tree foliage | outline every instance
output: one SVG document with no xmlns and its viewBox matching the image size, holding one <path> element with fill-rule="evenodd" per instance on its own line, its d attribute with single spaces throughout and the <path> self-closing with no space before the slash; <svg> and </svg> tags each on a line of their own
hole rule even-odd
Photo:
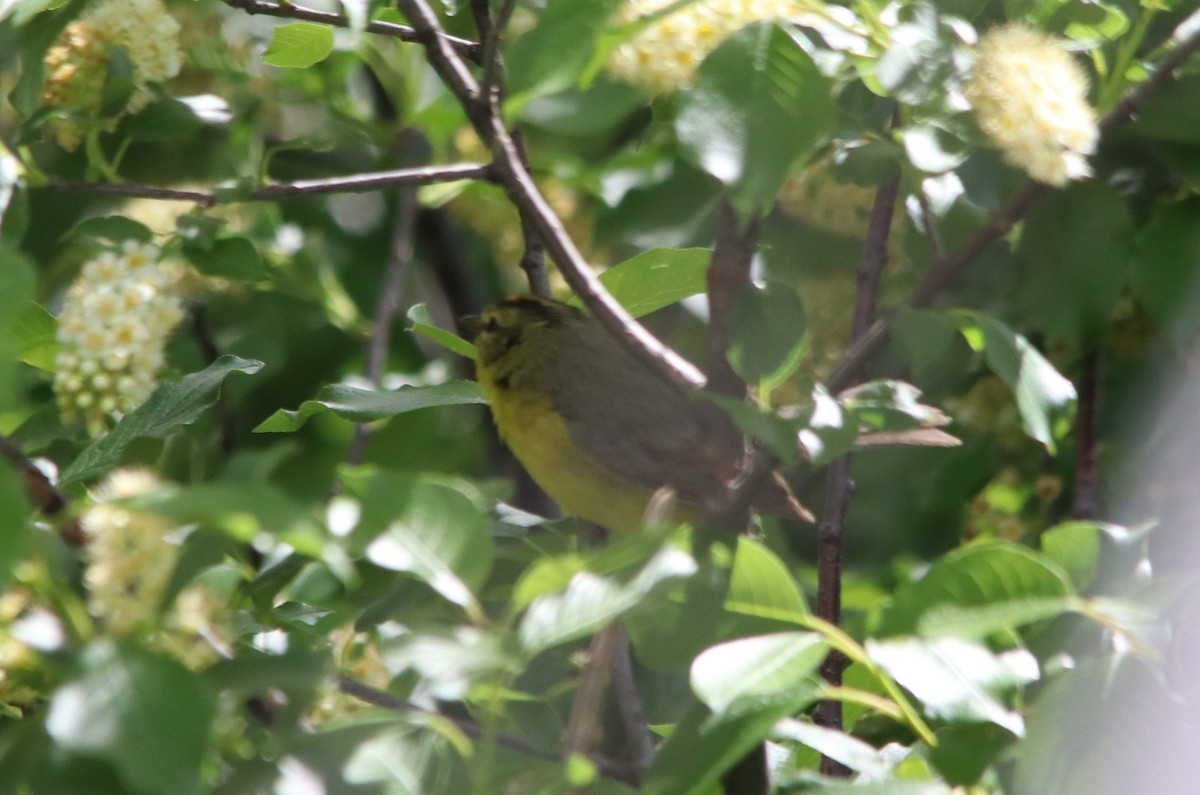
<svg viewBox="0 0 1200 795">
<path fill-rule="evenodd" d="M 0 3 L 0 653 L 0 793 L 322 793 L 1185 792 L 1197 720 L 1192 388 L 1200 243 L 1200 29 L 1194 4 L 1177 0 L 684 2 L 343 0 L 311 6 L 256 0 L 16 0 Z M 608 539 L 555 511 L 496 439 L 454 318 L 527 289 L 581 303 L 663 376 L 706 389 L 749 438 L 746 481 L 715 497 L 708 523 Z M 778 465 L 820 523 L 738 516 L 750 488 Z M 979 64 L 1000 29 L 1030 44 L 1025 59 Z"/>
</svg>

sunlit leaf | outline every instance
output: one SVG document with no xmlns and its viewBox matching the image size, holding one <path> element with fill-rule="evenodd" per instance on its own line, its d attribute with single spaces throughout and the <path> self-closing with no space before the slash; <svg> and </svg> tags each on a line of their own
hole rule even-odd
<svg viewBox="0 0 1200 795">
<path fill-rule="evenodd" d="M 272 39 L 263 55 L 264 62 L 272 66 L 288 68 L 308 68 L 322 61 L 332 52 L 334 43 L 333 30 L 329 26 L 306 22 L 293 22 L 274 28 Z"/>
<path fill-rule="evenodd" d="M 707 649 L 695 659 L 691 667 L 690 680 L 693 691 L 716 715 L 740 713 L 770 705 L 793 701 L 800 692 L 817 687 L 814 673 L 827 654 L 829 649 L 819 634 L 808 632 L 790 632 L 736 639 Z"/>
<path fill-rule="evenodd" d="M 432 407 L 486 403 L 484 398 L 475 382 L 453 381 L 448 383 L 426 386 L 403 386 L 393 391 L 378 391 L 342 385 L 331 385 L 323 388 L 315 400 L 305 401 L 296 411 L 278 410 L 253 430 L 258 433 L 292 432 L 298 430 L 313 416 L 328 411 L 344 419 L 359 423 L 376 421 L 407 412 Z"/>
</svg>

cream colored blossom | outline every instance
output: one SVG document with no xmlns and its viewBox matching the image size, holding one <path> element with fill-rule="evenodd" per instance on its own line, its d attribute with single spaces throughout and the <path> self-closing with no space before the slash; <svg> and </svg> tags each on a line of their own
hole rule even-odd
<svg viewBox="0 0 1200 795">
<path fill-rule="evenodd" d="M 165 619 L 163 628 L 153 636 L 154 646 L 176 658 L 193 670 L 203 669 L 217 661 L 231 655 L 230 645 L 234 635 L 232 606 L 205 583 L 194 583 L 181 591 Z"/>
<path fill-rule="evenodd" d="M 1087 102 L 1088 80 L 1083 70 L 1055 38 L 1024 25 L 1013 24 L 989 30 L 979 41 L 973 72 L 966 86 L 966 95 L 973 107 L 979 125 L 1001 151 L 1007 161 L 1043 183 L 1058 186 L 1090 175 L 1086 157 L 1095 151 L 1099 132 L 1095 112 Z"/>
<path fill-rule="evenodd" d="M 392 679 L 376 643 L 370 633 L 356 632 L 352 626 L 348 625 L 334 630 L 330 635 L 334 663 L 340 673 L 375 688 L 385 689 Z M 368 708 L 368 704 L 340 691 L 334 681 L 326 681 L 306 716 L 306 720 L 310 725 L 317 726 Z"/>
<path fill-rule="evenodd" d="M 831 159 L 827 157 L 817 161 L 783 184 L 777 199 L 780 208 L 783 213 L 812 227 L 840 237 L 857 240 L 866 236 L 876 193 L 875 189 L 839 181 L 830 173 Z"/>
<path fill-rule="evenodd" d="M 110 46 L 117 46 L 130 61 L 134 90 L 125 107 L 113 117 L 100 122 L 101 129 L 112 130 L 121 113 L 135 113 L 151 101 L 148 85 L 170 79 L 180 72 L 182 56 L 178 41 L 180 26 L 168 13 L 161 0 L 107 0 L 89 7 L 80 18 L 68 24 L 45 56 L 46 78 L 40 103 L 46 106 L 60 106 L 84 117 L 52 119 L 49 126 L 59 144 L 69 150 L 77 149 L 89 122 L 94 124 L 101 111 L 102 90 L 110 61 Z"/>
<path fill-rule="evenodd" d="M 666 93 L 692 83 L 699 63 L 731 34 L 756 21 L 784 19 L 799 15 L 805 4 L 797 0 L 699 0 L 651 23 L 618 47 L 608 61 L 608 69 L 616 78 L 652 93 Z M 618 11 L 618 23 L 630 23 L 665 8 L 676 0 L 631 0 Z"/>
<path fill-rule="evenodd" d="M 172 330 L 183 319 L 183 308 L 175 288 L 182 269 L 164 261 L 156 245 L 127 242 L 118 251 L 106 251 L 84 264 L 79 276 L 68 290 L 58 320 L 59 352 L 56 361 L 55 391 L 63 418 L 69 422 L 82 417 L 93 435 L 103 433 L 108 418 L 127 412 L 143 402 L 155 388 L 158 372 L 165 362 L 164 345 Z"/>
<path fill-rule="evenodd" d="M 119 500 L 146 495 L 161 487 L 158 478 L 147 470 L 128 469 L 115 471 L 97 492 L 98 502 L 86 511 L 81 522 L 87 538 L 87 563 L 84 580 L 88 593 L 88 610 L 115 636 L 127 636 L 152 628 L 155 624 L 166 588 L 179 556 L 180 548 L 170 536 L 172 527 L 164 517 L 118 504 Z"/>
</svg>

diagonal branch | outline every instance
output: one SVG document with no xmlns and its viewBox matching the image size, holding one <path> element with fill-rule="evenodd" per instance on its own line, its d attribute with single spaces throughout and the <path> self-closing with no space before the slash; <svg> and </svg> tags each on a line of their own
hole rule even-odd
<svg viewBox="0 0 1200 795">
<path fill-rule="evenodd" d="M 352 25 L 346 15 L 323 11 L 296 5 L 286 2 L 278 3 L 262 2 L 262 0 L 223 0 L 226 5 L 242 10 L 251 15 L 261 15 L 306 21 L 342 28 L 348 28 Z M 368 32 L 389 36 L 408 42 L 416 41 L 416 35 L 412 28 L 404 25 L 376 20 L 368 20 L 364 29 Z M 452 36 L 446 35 L 447 41 L 467 58 L 477 62 L 481 57 L 481 48 L 478 43 Z"/>
<path fill-rule="evenodd" d="M 634 355 L 670 381 L 686 388 L 699 388 L 705 384 L 705 377 L 696 367 L 657 339 L 635 320 L 604 288 L 537 187 L 501 117 L 488 102 L 481 100 L 481 88 L 460 55 L 443 40 L 438 20 L 426 0 L 398 0 L 398 4 L 417 32 L 419 41 L 425 46 L 428 60 L 459 101 L 476 131 L 492 147 L 494 177 L 520 212 L 528 217 L 571 288 L 614 338 Z"/>
</svg>

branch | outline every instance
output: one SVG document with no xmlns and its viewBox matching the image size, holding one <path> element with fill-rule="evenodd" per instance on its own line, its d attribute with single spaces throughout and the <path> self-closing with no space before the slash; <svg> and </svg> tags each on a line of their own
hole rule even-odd
<svg viewBox="0 0 1200 795">
<path fill-rule="evenodd" d="M 1007 234 L 1024 216 L 1037 199 L 1050 190 L 1049 186 L 1029 180 L 969 241 L 953 253 L 939 258 L 903 307 L 914 308 L 925 306 L 942 291 L 994 242 Z M 1103 133 L 1110 133 L 1131 120 L 1136 113 L 1146 105 L 1152 96 L 1176 76 L 1178 69 L 1200 49 L 1200 30 L 1183 40 L 1158 63 L 1149 79 L 1130 90 L 1118 104 L 1100 120 L 1099 127 Z M 895 312 L 874 322 L 869 330 L 852 345 L 826 383 L 832 392 L 840 391 L 853 382 L 869 362 L 885 345 L 889 337 Z"/>
<path fill-rule="evenodd" d="M 1084 359 L 1078 385 L 1078 397 L 1075 430 L 1075 456 L 1073 497 L 1071 516 L 1078 519 L 1095 519 L 1100 514 L 1098 459 L 1100 377 L 1100 356 L 1098 350 L 1092 350 Z"/>
<path fill-rule="evenodd" d="M 491 145 L 494 158 L 493 175 L 520 212 L 527 215 L 569 285 L 608 332 L 634 355 L 670 381 L 686 388 L 703 388 L 706 379 L 695 366 L 655 338 L 642 326 L 608 293 L 590 268 L 537 187 L 502 119 L 486 101 L 481 101 L 480 87 L 461 57 L 442 40 L 437 19 L 426 0 L 398 0 L 399 5 L 412 24 L 426 50 L 428 60 L 457 98 L 479 136 Z"/>
<path fill-rule="evenodd" d="M 850 501 L 855 489 L 851 467 L 851 457 L 848 453 L 832 463 L 828 471 L 825 513 L 818 527 L 818 617 L 834 626 L 840 625 L 841 603 L 841 577 L 845 523 Z M 888 257 L 888 240 L 901 180 L 898 174 L 878 189 L 869 220 L 867 236 L 857 273 L 856 295 L 851 334 L 852 345 L 868 333 L 873 324 L 878 290 Z M 826 699 L 819 704 L 814 715 L 817 725 L 838 730 L 842 728 L 841 701 Z M 841 686 L 846 657 L 834 650 L 826 657 L 821 668 L 822 677 L 833 687 Z M 824 774 L 843 778 L 849 776 L 850 770 L 832 758 L 823 755 L 820 768 Z"/>
<path fill-rule="evenodd" d="M 224 0 L 225 4 L 233 8 L 242 10 L 251 15 L 262 15 L 306 21 L 342 28 L 350 28 L 350 21 L 346 15 L 322 11 L 286 3 L 270 3 L 259 0 Z M 407 42 L 416 42 L 416 35 L 412 28 L 407 26 L 383 21 L 368 20 L 364 29 L 368 32 L 391 36 Z M 458 50 L 469 60 L 476 61 L 481 57 L 481 46 L 475 42 L 444 34 L 447 42 Z"/>
<path fill-rule="evenodd" d="M 478 740 L 484 737 L 484 730 L 474 722 L 425 709 L 346 676 L 338 676 L 337 683 L 339 690 L 366 703 L 402 714 L 421 714 L 435 716 L 448 721 L 470 738 Z M 566 758 L 563 753 L 543 750 L 530 743 L 521 736 L 501 732 L 493 734 L 498 745 L 502 746 L 534 758 L 549 761 L 561 761 Z M 590 759 L 602 776 L 637 786 L 639 779 L 636 772 L 629 764 L 593 754 Z"/>
<path fill-rule="evenodd" d="M 211 191 L 181 190 L 134 183 L 99 183 L 55 177 L 48 177 L 44 183 L 29 185 L 53 190 L 125 197 L 194 202 L 204 208 L 225 204 L 254 201 L 268 201 L 312 195 L 339 193 L 360 193 L 401 185 L 413 186 L 462 180 L 492 180 L 491 167 L 485 164 L 464 163 L 458 164 L 389 170 L 345 176 L 269 184 L 245 194 L 227 190 Z"/>
<path fill-rule="evenodd" d="M 0 456 L 9 460 L 14 467 L 20 471 L 24 482 L 25 492 L 30 504 L 48 518 L 56 518 L 68 513 L 69 501 L 67 497 L 36 464 L 26 456 L 20 446 L 5 436 L 0 436 Z M 80 548 L 86 545 L 87 539 L 77 518 L 69 518 L 57 529 L 64 542 L 73 547 Z"/>
</svg>

